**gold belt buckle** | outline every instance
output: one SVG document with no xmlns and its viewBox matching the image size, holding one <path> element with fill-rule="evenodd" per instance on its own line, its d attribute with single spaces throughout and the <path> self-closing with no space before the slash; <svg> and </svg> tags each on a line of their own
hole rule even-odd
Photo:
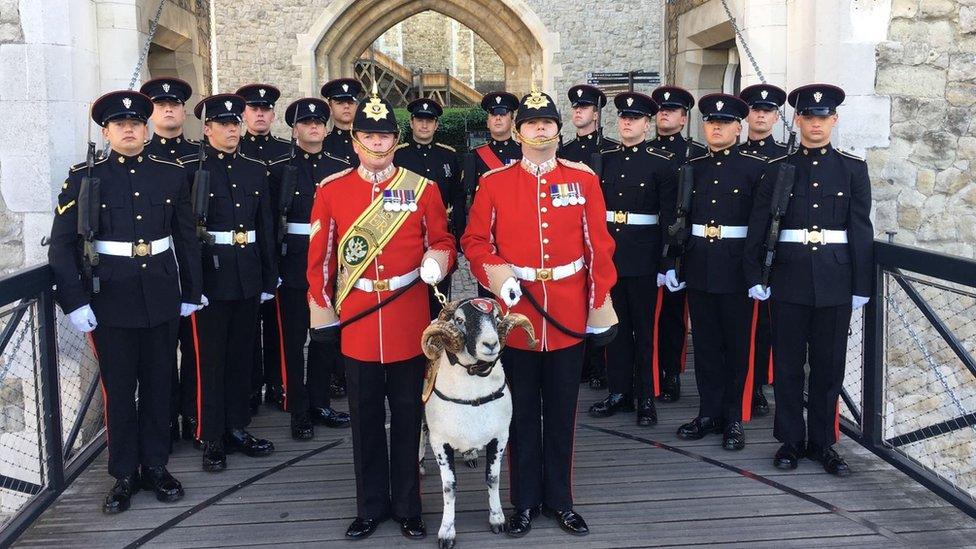
<svg viewBox="0 0 976 549">
<path fill-rule="evenodd" d="M 383 279 L 381 280 L 377 280 L 373 282 L 373 290 L 377 292 L 388 291 L 390 288 L 390 283 L 388 279 Z"/>
<path fill-rule="evenodd" d="M 536 280 L 543 281 L 548 281 L 552 279 L 553 274 L 551 268 L 545 268 L 541 269 L 536 269 Z"/>
<path fill-rule="evenodd" d="M 705 236 L 708 238 L 716 238 L 721 239 L 721 226 L 707 225 L 705 231 Z"/>
<path fill-rule="evenodd" d="M 147 243 L 141 242 L 133 245 L 133 257 L 143 257 L 149 255 L 151 251 L 151 246 Z"/>
<path fill-rule="evenodd" d="M 234 240 L 235 244 L 243 245 L 247 243 L 247 232 L 243 231 L 234 233 Z"/>
<path fill-rule="evenodd" d="M 822 243 L 823 236 L 822 231 L 816 230 L 814 231 L 807 231 L 807 237 L 806 239 L 808 243 L 818 244 Z"/>
<path fill-rule="evenodd" d="M 624 211 L 614 211 L 614 222 L 618 224 L 626 224 L 628 217 L 628 213 Z"/>
</svg>

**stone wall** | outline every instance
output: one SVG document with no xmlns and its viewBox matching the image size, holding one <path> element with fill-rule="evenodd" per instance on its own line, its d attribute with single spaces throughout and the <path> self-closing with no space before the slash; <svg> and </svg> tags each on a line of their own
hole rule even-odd
<svg viewBox="0 0 976 549">
<path fill-rule="evenodd" d="M 867 155 L 873 180 L 877 226 L 898 229 L 897 241 L 970 257 L 976 256 L 976 182 L 973 171 L 976 160 L 976 120 L 971 113 L 976 100 L 976 0 L 941 1 L 893 0 L 887 41 L 877 47 L 878 72 L 876 81 L 877 93 L 891 96 L 891 135 L 889 148 L 869 150 Z"/>
<path fill-rule="evenodd" d="M 23 214 L 9 210 L 0 193 L 0 272 L 9 272 L 22 265 L 24 261 L 24 249 L 22 233 L 23 227 Z M 0 44 L 23 44 L 24 38 L 19 9 L 18 0 L 0 0 Z M 2 163 L 0 163 L 0 174 L 4 173 Z"/>
</svg>

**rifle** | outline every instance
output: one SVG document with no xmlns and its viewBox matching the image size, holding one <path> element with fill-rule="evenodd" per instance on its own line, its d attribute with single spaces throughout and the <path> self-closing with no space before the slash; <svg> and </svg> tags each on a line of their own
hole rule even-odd
<svg viewBox="0 0 976 549">
<path fill-rule="evenodd" d="M 774 260 L 779 236 L 781 219 L 785 216 L 788 207 L 791 194 L 795 181 L 795 166 L 785 161 L 779 164 L 777 176 L 773 189 L 770 206 L 771 220 L 766 240 L 766 247 L 761 274 L 761 283 L 764 288 L 767 288 Z M 787 155 L 792 155 L 795 151 L 796 133 L 791 131 L 787 146 Z"/>
<path fill-rule="evenodd" d="M 204 163 L 206 159 L 206 136 L 201 136 L 198 153 L 198 168 L 194 175 L 194 180 L 192 186 L 192 202 L 193 211 L 196 221 L 196 234 L 203 245 L 214 245 L 214 237 L 206 229 L 206 219 L 208 214 L 210 193 L 210 171 L 204 169 Z M 206 125 L 206 104 L 204 104 L 202 111 L 203 124 Z M 219 262 L 215 253 L 213 260 L 215 269 L 219 269 Z"/>
<path fill-rule="evenodd" d="M 93 268 L 99 265 L 99 256 L 94 247 L 94 238 L 99 229 L 100 207 L 100 178 L 94 177 L 93 172 L 95 157 L 95 143 L 91 139 L 91 119 L 89 115 L 89 139 L 87 144 L 86 167 L 86 175 L 82 178 L 78 198 L 78 209 L 77 231 L 82 240 L 82 259 L 83 279 L 92 294 L 98 294 L 100 290 L 100 281 Z"/>
<path fill-rule="evenodd" d="M 676 274 L 680 275 L 680 262 L 684 249 L 685 244 L 690 236 L 688 220 L 691 211 L 694 182 L 693 166 L 686 164 L 679 169 L 678 180 L 678 190 L 675 211 L 675 222 L 667 228 L 667 235 L 662 252 L 662 257 L 671 257 L 675 259 L 674 267 Z"/>
<path fill-rule="evenodd" d="M 279 198 L 279 222 L 278 243 L 280 246 L 280 253 L 283 258 L 287 253 L 287 243 L 286 239 L 288 222 L 287 220 L 294 198 L 298 183 L 298 168 L 292 164 L 295 158 L 296 146 L 296 138 L 292 135 L 291 144 L 290 157 L 289 161 L 283 168 Z"/>
</svg>

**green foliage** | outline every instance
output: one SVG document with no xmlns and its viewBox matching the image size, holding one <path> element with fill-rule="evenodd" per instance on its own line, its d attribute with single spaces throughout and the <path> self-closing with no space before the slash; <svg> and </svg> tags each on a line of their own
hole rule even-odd
<svg viewBox="0 0 976 549">
<path fill-rule="evenodd" d="M 439 126 L 434 138 L 435 141 L 454 147 L 460 153 L 467 152 L 467 132 L 477 131 L 486 132 L 486 113 L 478 107 L 470 108 L 446 108 L 443 115 L 439 119 Z M 404 108 L 395 108 L 394 113 L 401 130 L 401 141 L 406 141 L 410 135 L 410 113 Z"/>
</svg>

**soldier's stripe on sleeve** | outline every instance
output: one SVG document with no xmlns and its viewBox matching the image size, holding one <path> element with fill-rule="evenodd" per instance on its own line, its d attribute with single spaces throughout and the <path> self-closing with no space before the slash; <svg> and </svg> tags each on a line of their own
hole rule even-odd
<svg viewBox="0 0 976 549">
<path fill-rule="evenodd" d="M 72 200 L 63 206 L 57 206 L 56 210 L 58 215 L 62 214 L 74 205 L 76 204 L 76 200 Z"/>
</svg>

